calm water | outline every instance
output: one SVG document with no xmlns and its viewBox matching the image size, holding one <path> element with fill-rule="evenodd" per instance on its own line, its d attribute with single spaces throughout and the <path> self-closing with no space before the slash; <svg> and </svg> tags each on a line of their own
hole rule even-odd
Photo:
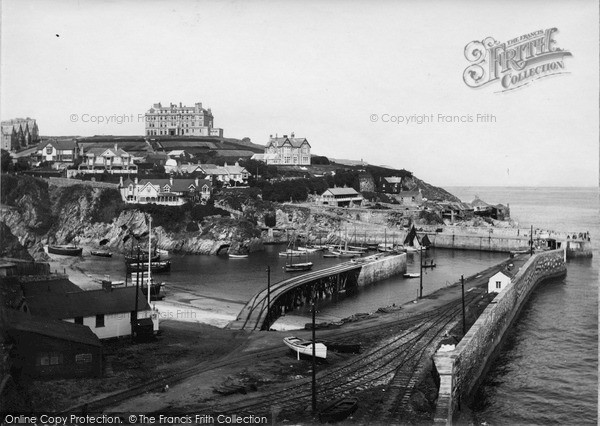
<svg viewBox="0 0 600 426">
<path fill-rule="evenodd" d="M 593 188 L 468 188 L 446 188 L 464 201 L 472 201 L 475 194 L 489 203 L 510 203 L 512 217 L 522 226 L 569 231 L 590 231 L 594 244 L 594 259 L 569 260 L 567 277 L 544 283 L 536 288 L 508 336 L 506 342 L 478 392 L 474 415 L 476 422 L 491 424 L 555 424 L 568 425 L 597 424 L 598 378 L 598 265 L 600 230 L 598 219 L 598 190 Z"/>
</svg>

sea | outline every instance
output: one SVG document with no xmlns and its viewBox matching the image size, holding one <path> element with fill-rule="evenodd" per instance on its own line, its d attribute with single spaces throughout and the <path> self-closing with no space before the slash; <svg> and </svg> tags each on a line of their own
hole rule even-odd
<svg viewBox="0 0 600 426">
<path fill-rule="evenodd" d="M 510 203 L 511 216 L 520 226 L 571 232 L 590 232 L 593 243 L 594 259 L 568 259 L 567 274 L 564 278 L 547 281 L 536 287 L 508 335 L 495 361 L 491 366 L 482 384 L 476 393 L 473 411 L 474 424 L 501 425 L 577 425 L 598 424 L 598 263 L 600 235 L 599 214 L 599 194 L 597 188 L 471 187 L 445 188 L 464 201 L 472 201 L 476 195 L 488 203 Z"/>
<path fill-rule="evenodd" d="M 594 259 L 569 259 L 566 277 L 545 282 L 536 288 L 514 324 L 475 397 L 471 422 L 485 425 L 543 424 L 578 425 L 598 423 L 598 268 L 600 232 L 598 190 L 594 188 L 474 187 L 449 187 L 445 189 L 469 203 L 477 196 L 490 204 L 510 204 L 511 216 L 520 226 L 577 233 L 589 231 L 593 239 Z M 244 259 L 230 259 L 225 256 L 172 255 L 172 272 L 156 278 L 167 283 L 166 295 L 183 290 L 202 298 L 242 304 L 267 285 L 269 265 L 271 284 L 291 276 L 283 270 L 286 260 L 278 254 L 287 247 L 280 245 L 273 245 Z M 398 276 L 362 288 L 356 293 L 318 301 L 317 321 L 334 321 L 358 313 L 374 312 L 381 307 L 409 303 L 417 298 L 420 280 Z M 423 271 L 423 295 L 460 281 L 461 275 L 468 277 L 507 258 L 507 254 L 445 249 L 430 249 L 425 255 L 426 260 L 436 262 L 436 268 Z M 112 280 L 125 278 L 124 260 L 117 256 L 111 259 L 86 258 L 79 264 L 82 270 L 94 275 L 102 275 L 110 271 Z M 303 327 L 310 319 L 310 311 L 301 308 L 278 321 L 289 327 Z M 306 257 L 317 269 L 347 260 L 323 258 L 319 252 Z M 407 260 L 408 272 L 419 272 L 419 254 L 409 254 Z M 359 244 L 362 236 L 356 236 Z"/>
</svg>

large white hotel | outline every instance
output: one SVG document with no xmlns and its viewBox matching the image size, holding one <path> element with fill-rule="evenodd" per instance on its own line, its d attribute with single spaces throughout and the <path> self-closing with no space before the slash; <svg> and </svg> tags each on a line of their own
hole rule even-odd
<svg viewBox="0 0 600 426">
<path fill-rule="evenodd" d="M 154 104 L 145 114 L 145 126 L 146 136 L 210 136 L 223 137 L 223 129 L 219 128 L 214 128 L 213 122 L 214 118 L 210 108 L 205 110 L 199 102 L 192 106 L 187 106 L 172 104 L 168 106 L 162 106 L 161 103 Z"/>
</svg>

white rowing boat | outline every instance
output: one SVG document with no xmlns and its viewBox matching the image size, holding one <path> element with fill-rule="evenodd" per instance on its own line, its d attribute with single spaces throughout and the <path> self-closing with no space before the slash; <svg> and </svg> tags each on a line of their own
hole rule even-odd
<svg viewBox="0 0 600 426">
<path fill-rule="evenodd" d="M 300 359 L 300 355 L 303 355 L 312 357 L 313 351 L 313 342 L 308 340 L 301 339 L 294 336 L 290 336 L 283 339 L 285 345 L 289 347 L 293 351 L 297 353 L 297 358 Z M 317 358 L 321 358 L 325 359 L 327 354 L 327 347 L 322 343 L 317 343 L 314 345 L 315 351 L 315 355 Z"/>
</svg>

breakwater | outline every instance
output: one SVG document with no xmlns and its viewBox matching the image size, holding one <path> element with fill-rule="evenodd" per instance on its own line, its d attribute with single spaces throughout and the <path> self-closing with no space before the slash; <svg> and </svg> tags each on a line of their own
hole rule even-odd
<svg viewBox="0 0 600 426">
<path fill-rule="evenodd" d="M 561 249 L 536 254 L 527 261 L 505 289 L 498 294 L 459 343 L 454 350 L 447 352 L 437 352 L 434 357 L 434 363 L 440 377 L 439 392 L 434 420 L 436 424 L 451 424 L 462 405 L 467 404 L 473 392 L 480 382 L 503 339 L 508 329 L 520 312 L 534 287 L 543 280 L 564 275 L 566 271 L 565 258 L 565 251 Z"/>
<path fill-rule="evenodd" d="M 407 269 L 407 254 L 398 254 L 400 255 L 388 256 L 374 257 L 367 262 L 366 261 L 360 271 L 357 281 L 358 286 L 363 286 L 386 279 L 392 276 L 405 273 Z"/>
</svg>

